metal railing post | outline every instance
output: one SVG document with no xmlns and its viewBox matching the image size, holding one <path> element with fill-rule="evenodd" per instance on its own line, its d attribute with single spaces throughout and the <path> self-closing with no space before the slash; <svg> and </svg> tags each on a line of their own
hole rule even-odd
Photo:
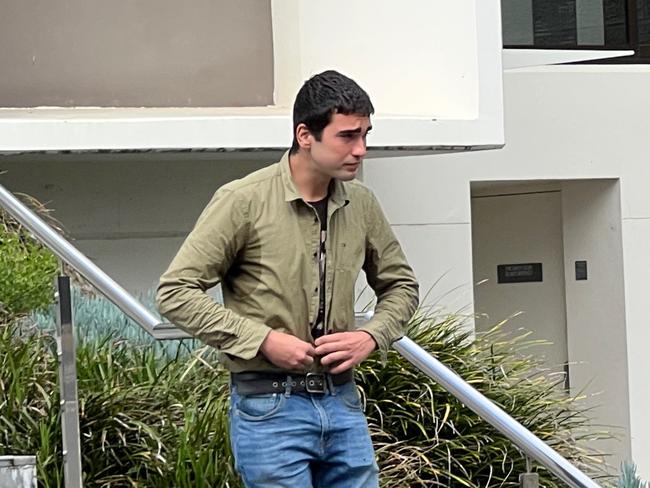
<svg viewBox="0 0 650 488">
<path fill-rule="evenodd" d="M 62 442 L 64 466 L 64 479 L 66 488 L 82 488 L 82 475 L 80 441 L 76 363 L 76 351 L 73 326 L 70 280 L 68 276 L 60 275 L 57 279 L 57 349 L 59 360 L 59 374 L 61 401 L 61 408 Z"/>
<path fill-rule="evenodd" d="M 526 472 L 519 475 L 519 484 L 520 488 L 539 488 L 539 475 L 532 472 L 532 464 L 531 460 L 529 456 L 525 456 L 526 466 Z"/>
</svg>

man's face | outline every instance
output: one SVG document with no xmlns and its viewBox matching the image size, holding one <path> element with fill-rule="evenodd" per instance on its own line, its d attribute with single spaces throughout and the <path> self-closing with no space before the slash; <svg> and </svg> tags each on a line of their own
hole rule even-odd
<svg viewBox="0 0 650 488">
<path fill-rule="evenodd" d="M 366 136 L 372 127 L 369 117 L 354 114 L 346 115 L 336 113 L 332 115 L 330 123 L 323 130 L 320 142 L 311 134 L 311 143 L 310 154 L 315 170 L 324 175 L 346 181 L 351 180 L 355 178 L 361 163 L 367 151 L 366 144 Z"/>
</svg>

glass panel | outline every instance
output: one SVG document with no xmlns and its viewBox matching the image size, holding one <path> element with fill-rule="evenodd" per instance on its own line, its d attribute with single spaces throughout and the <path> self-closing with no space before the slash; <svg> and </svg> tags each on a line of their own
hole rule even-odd
<svg viewBox="0 0 650 488">
<path fill-rule="evenodd" d="M 534 41 L 533 28 L 532 0 L 502 0 L 503 44 L 515 46 L 532 46 Z"/>
<path fill-rule="evenodd" d="M 578 45 L 585 45 L 602 46 L 605 40 L 604 27 L 603 0 L 576 0 L 577 27 L 577 37 Z"/>
<path fill-rule="evenodd" d="M 575 46 L 577 42 L 576 13 L 576 0 L 554 0 L 556 1 L 534 0 L 533 6 L 534 42 L 535 46 L 546 47 L 568 47 Z"/>
<path fill-rule="evenodd" d="M 528 46 L 538 48 L 564 48 L 568 49 L 585 46 L 616 48 L 620 49 L 628 47 L 627 30 L 627 0 L 501 0 L 504 46 Z M 637 0 L 638 6 L 640 41 L 650 45 L 650 0 Z"/>
<path fill-rule="evenodd" d="M 640 45 L 650 45 L 650 0 L 637 0 L 638 24 L 638 40 Z"/>
<path fill-rule="evenodd" d="M 605 46 L 623 48 L 628 47 L 627 30 L 626 5 L 626 0 L 604 0 Z"/>
</svg>

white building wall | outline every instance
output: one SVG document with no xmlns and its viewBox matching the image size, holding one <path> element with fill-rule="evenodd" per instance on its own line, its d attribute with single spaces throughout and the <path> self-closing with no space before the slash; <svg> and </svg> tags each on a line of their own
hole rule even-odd
<svg viewBox="0 0 650 488">
<path fill-rule="evenodd" d="M 625 267 L 625 297 L 628 359 L 627 360 L 629 389 L 630 423 L 632 458 L 638 463 L 640 475 L 645 479 L 650 478 L 650 417 L 647 412 L 650 401 L 650 356 L 647 351 L 650 340 L 650 329 L 648 325 L 648 276 L 650 276 L 650 260 L 648 254 L 648 244 L 650 240 L 650 218 L 646 217 L 631 218 L 623 219 L 623 248 Z"/>
<path fill-rule="evenodd" d="M 155 287 L 159 279 L 217 188 L 234 179 L 239 178 L 279 158 L 279 153 L 201 154 L 161 154 L 150 153 L 128 155 L 94 154 L 67 156 L 67 160 L 60 161 L 57 155 L 25 155 L 13 162 L 0 162 L 0 183 L 11 191 L 29 194 L 46 203 L 73 239 L 73 244 L 129 291 L 145 292 Z"/>
<path fill-rule="evenodd" d="M 298 0 L 279 0 L 272 3 L 274 25 L 282 27 L 274 30 L 276 69 L 276 104 L 291 106 L 297 91 L 305 79 L 323 70 L 335 68 L 352 77 L 370 93 L 379 114 L 407 117 L 419 116 L 437 119 L 474 119 L 478 117 L 479 89 L 478 67 L 479 51 L 483 47 L 487 58 L 499 53 L 500 44 L 479 45 L 477 34 L 477 14 L 475 0 L 458 0 L 452 3 L 442 0 L 411 0 L 405 3 L 388 0 L 331 0 L 327 2 L 302 2 Z M 495 23 L 481 18 L 484 28 L 499 29 Z M 499 10 L 494 0 L 482 1 L 491 4 L 492 13 Z"/>
<path fill-rule="evenodd" d="M 606 442 L 602 447 L 606 450 L 615 450 L 616 455 L 612 460 L 616 467 L 631 456 L 629 423 L 630 419 L 626 330 L 620 202 L 620 184 L 615 180 L 580 181 L 567 181 L 562 183 L 562 192 L 564 255 L 568 355 L 570 363 L 570 380 L 573 394 L 579 394 L 585 384 L 593 395 L 585 399 L 585 403 L 593 409 L 601 423 L 612 427 L 600 427 L 620 437 L 620 443 Z M 587 280 L 576 280 L 574 263 L 579 260 L 587 261 Z"/>
<path fill-rule="evenodd" d="M 650 129 L 650 66 L 560 66 L 522 69 L 504 74 L 506 145 L 503 150 L 471 153 L 373 160 L 365 163 L 364 179 L 376 191 L 412 262 L 425 290 L 437 281 L 440 293 L 461 286 L 460 290 L 453 293 L 454 300 L 472 304 L 470 182 L 486 180 L 559 180 L 592 178 L 620 178 L 621 184 L 626 328 L 628 378 L 630 398 L 631 455 L 643 477 L 650 477 L 650 418 L 644 413 L 650 403 L 650 356 L 645 352 L 650 339 L 650 330 L 647 326 L 647 302 L 650 259 L 646 246 L 650 239 L 650 200 L 647 196 L 647 185 L 650 175 L 647 146 Z M 609 325 L 601 320 L 592 330 L 594 341 Z M 624 402 L 611 397 L 606 400 L 626 409 Z M 619 454 L 626 454 L 627 447 L 618 445 Z"/>
<path fill-rule="evenodd" d="M 411 0 L 404 2 L 377 0 L 310 2 L 295 0 L 274 0 L 272 4 L 274 103 L 269 106 L 240 106 L 147 108 L 150 104 L 131 103 L 132 108 L 58 108 L 50 107 L 0 109 L 0 153 L 20 151 L 97 150 L 231 148 L 284 148 L 291 144 L 291 107 L 297 91 L 305 79 L 324 69 L 337 69 L 354 78 L 372 94 L 376 109 L 373 146 L 433 147 L 446 150 L 464 150 L 467 146 L 500 147 L 503 143 L 502 50 L 499 0 Z M 228 59 L 236 65 L 237 57 Z"/>
</svg>

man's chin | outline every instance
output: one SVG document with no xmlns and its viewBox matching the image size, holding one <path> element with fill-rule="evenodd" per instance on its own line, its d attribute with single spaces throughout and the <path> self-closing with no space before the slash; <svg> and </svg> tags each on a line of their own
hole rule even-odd
<svg viewBox="0 0 650 488">
<path fill-rule="evenodd" d="M 336 178 L 342 181 L 350 181 L 356 178 L 357 176 L 358 170 L 354 170 L 354 171 L 340 171 Z"/>
<path fill-rule="evenodd" d="M 337 178 L 344 181 L 348 181 L 353 179 L 357 177 L 358 172 L 360 168 L 360 164 L 355 164 L 353 165 L 344 165 L 338 172 Z"/>
</svg>

